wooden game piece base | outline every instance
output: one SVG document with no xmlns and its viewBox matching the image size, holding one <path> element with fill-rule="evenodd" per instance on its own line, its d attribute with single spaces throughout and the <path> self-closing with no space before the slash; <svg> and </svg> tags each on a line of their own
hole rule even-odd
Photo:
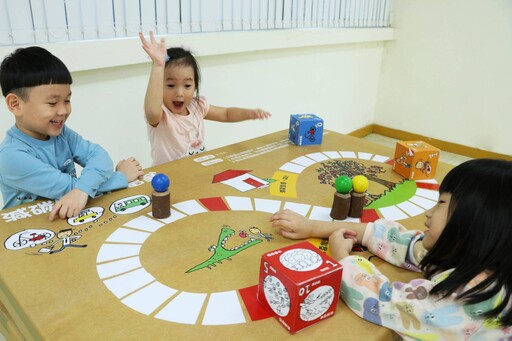
<svg viewBox="0 0 512 341">
<path fill-rule="evenodd" d="M 348 215 L 349 216 L 355 218 L 360 218 L 362 215 L 365 204 L 366 196 L 366 191 L 362 193 L 358 193 L 353 191 L 351 193 L 351 198 L 350 209 Z"/>
<path fill-rule="evenodd" d="M 160 219 L 168 218 L 170 215 L 170 191 L 160 192 L 153 191 L 152 196 L 152 213 L 153 217 Z"/>
<path fill-rule="evenodd" d="M 351 197 L 350 193 L 344 194 L 335 191 L 332 208 L 330 214 L 331 218 L 338 220 L 342 220 L 346 219 L 349 212 L 350 207 L 351 203 Z"/>
</svg>

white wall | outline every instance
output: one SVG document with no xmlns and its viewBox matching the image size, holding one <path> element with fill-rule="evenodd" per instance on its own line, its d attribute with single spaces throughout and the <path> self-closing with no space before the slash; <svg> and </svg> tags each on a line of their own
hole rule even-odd
<svg viewBox="0 0 512 341">
<path fill-rule="evenodd" d="M 314 112 L 324 119 L 326 129 L 347 133 L 372 123 L 384 40 L 392 39 L 392 29 L 348 29 L 344 30 L 318 30 L 229 33 L 197 35 L 170 38 L 174 45 L 185 45 L 197 54 L 202 73 L 203 81 L 199 92 L 216 106 L 262 107 L 274 114 L 270 120 L 243 122 L 234 124 L 207 122 L 207 145 L 210 149 L 288 128 L 290 113 Z M 64 61 L 73 72 L 72 99 L 73 112 L 67 124 L 88 139 L 100 144 L 108 150 L 115 162 L 123 158 L 134 156 L 146 167 L 151 166 L 150 151 L 143 115 L 143 100 L 150 68 L 150 64 L 137 39 L 124 39 L 116 42 L 53 44 L 45 46 Z M 14 122 L 13 116 L 3 104 L 0 108 L 0 131 L 2 135 Z M 0 49 L 2 58 L 14 49 Z M 104 68 L 98 68 L 98 64 L 109 66 Z"/>
<path fill-rule="evenodd" d="M 202 58 L 200 62 L 203 67 L 204 87 L 202 91 L 214 105 L 229 106 L 263 107 L 274 115 L 269 121 L 250 121 L 234 124 L 207 122 L 208 142 L 212 148 L 275 131 L 288 129 L 290 113 L 314 113 L 323 118 L 327 129 L 346 133 L 367 125 L 373 121 L 373 117 L 382 49 L 382 44 L 352 44 L 354 45 L 333 46 L 275 51 L 263 51 L 251 54 Z"/>
<path fill-rule="evenodd" d="M 394 41 L 386 42 L 374 122 L 382 125 L 464 145 L 504 154 L 512 155 L 512 2 L 508 0 L 489 1 L 485 0 L 394 0 L 392 25 L 395 31 Z"/>
</svg>

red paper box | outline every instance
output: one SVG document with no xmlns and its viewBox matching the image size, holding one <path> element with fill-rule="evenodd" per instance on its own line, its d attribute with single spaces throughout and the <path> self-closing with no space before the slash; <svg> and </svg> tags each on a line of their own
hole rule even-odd
<svg viewBox="0 0 512 341">
<path fill-rule="evenodd" d="M 426 179 L 430 179 L 434 178 L 441 150 L 423 141 L 399 141 L 396 145 L 394 160 L 393 170 L 404 177 L 410 180 Z"/>
<path fill-rule="evenodd" d="M 259 281 L 257 295 L 258 300 L 291 334 L 316 323 L 326 318 L 333 316 L 336 310 L 341 282 L 342 268 L 339 263 L 319 250 L 309 242 L 305 241 L 264 254 L 261 260 Z"/>
</svg>

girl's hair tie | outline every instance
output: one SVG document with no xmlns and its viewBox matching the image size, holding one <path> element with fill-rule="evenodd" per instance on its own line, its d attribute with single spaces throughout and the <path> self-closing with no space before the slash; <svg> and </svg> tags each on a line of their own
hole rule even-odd
<svg viewBox="0 0 512 341">
<path fill-rule="evenodd" d="M 168 55 L 166 55 L 165 60 L 165 62 L 168 62 L 170 60 L 170 56 Z"/>
</svg>

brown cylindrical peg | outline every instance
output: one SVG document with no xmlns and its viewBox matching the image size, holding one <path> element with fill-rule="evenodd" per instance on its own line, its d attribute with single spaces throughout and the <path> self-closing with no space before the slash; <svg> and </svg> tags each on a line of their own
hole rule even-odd
<svg viewBox="0 0 512 341">
<path fill-rule="evenodd" d="M 349 216 L 355 218 L 360 218 L 362 215 L 365 204 L 366 198 L 366 191 L 361 193 L 355 192 L 356 191 L 351 191 L 351 198 L 350 209 L 348 215 Z"/>
<path fill-rule="evenodd" d="M 351 203 L 351 197 L 350 193 L 344 194 L 335 191 L 334 196 L 332 207 L 330 214 L 331 218 L 338 220 L 342 220 L 346 219 L 349 212 L 350 207 Z"/>
<path fill-rule="evenodd" d="M 170 217 L 170 192 L 168 191 L 162 192 L 153 191 L 152 196 L 152 214 L 154 218 L 163 219 Z"/>
</svg>

